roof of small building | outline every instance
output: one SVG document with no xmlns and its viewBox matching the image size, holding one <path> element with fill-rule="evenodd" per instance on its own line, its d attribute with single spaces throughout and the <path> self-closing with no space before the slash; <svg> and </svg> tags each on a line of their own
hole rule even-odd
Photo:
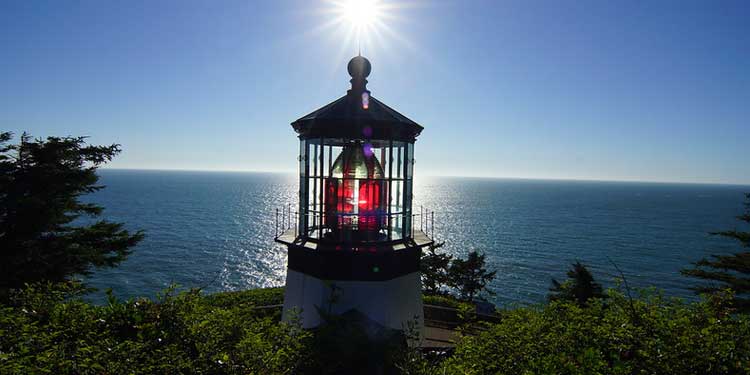
<svg viewBox="0 0 750 375">
<path fill-rule="evenodd" d="M 336 138 L 393 140 L 413 142 L 423 129 L 423 127 L 370 95 L 370 91 L 366 89 L 367 77 L 372 69 L 369 61 L 365 57 L 358 56 L 349 61 L 348 70 L 352 78 L 352 88 L 342 97 L 291 123 L 296 132 L 304 139 L 315 138 Z"/>
</svg>

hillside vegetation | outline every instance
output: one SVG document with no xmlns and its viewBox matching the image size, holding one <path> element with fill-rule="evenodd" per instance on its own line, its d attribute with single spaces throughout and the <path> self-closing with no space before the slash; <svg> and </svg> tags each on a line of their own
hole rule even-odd
<svg viewBox="0 0 750 375">
<path fill-rule="evenodd" d="M 644 291 L 631 298 L 618 290 L 608 290 L 606 299 L 595 299 L 583 307 L 574 302 L 560 301 L 540 306 L 502 311 L 501 323 L 492 324 L 466 322 L 477 335 L 465 335 L 458 339 L 454 354 L 448 356 L 408 349 L 399 340 L 369 344 L 369 350 L 349 351 L 347 355 L 336 355 L 346 348 L 360 348 L 367 336 L 350 330 L 344 335 L 333 336 L 323 330 L 313 332 L 300 329 L 296 324 L 280 323 L 279 309 L 258 309 L 254 307 L 280 302 L 284 292 L 280 288 L 206 294 L 196 290 L 177 292 L 171 288 L 154 299 L 119 300 L 110 295 L 106 304 L 95 305 L 79 299 L 81 288 L 74 283 L 29 286 L 0 308 L 0 374 L 141 374 L 164 373 L 245 374 L 344 373 L 372 365 L 373 356 L 378 359 L 377 371 L 388 373 L 434 374 L 735 374 L 750 373 L 750 320 L 747 315 L 733 313 L 728 302 L 730 296 L 719 294 L 692 304 L 665 298 L 655 291 Z"/>
</svg>

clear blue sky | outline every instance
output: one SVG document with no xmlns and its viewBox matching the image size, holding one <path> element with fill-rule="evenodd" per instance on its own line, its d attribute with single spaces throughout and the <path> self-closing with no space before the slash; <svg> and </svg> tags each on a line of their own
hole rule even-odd
<svg viewBox="0 0 750 375">
<path fill-rule="evenodd" d="M 375 96 L 426 127 L 417 144 L 417 174 L 541 178 L 750 183 L 750 2 L 744 1 L 412 1 L 393 11 L 379 42 L 364 43 L 363 52 L 374 64 L 369 87 Z M 298 144 L 289 122 L 343 95 L 349 86 L 345 64 L 356 52 L 356 42 L 331 28 L 321 27 L 331 20 L 328 3 L 312 1 L 5 1 L 0 2 L 0 129 L 37 135 L 89 135 L 93 143 L 121 143 L 124 151 L 110 167 L 137 168 L 228 170 L 294 170 Z"/>
</svg>

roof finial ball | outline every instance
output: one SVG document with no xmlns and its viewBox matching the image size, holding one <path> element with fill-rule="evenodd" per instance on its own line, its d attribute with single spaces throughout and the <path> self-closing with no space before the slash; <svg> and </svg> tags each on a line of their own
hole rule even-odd
<svg viewBox="0 0 750 375">
<path fill-rule="evenodd" d="M 368 59 L 360 55 L 358 55 L 351 59 L 349 63 L 347 68 L 349 73 L 352 78 L 364 78 L 368 77 L 371 71 L 371 64 Z"/>
<path fill-rule="evenodd" d="M 352 90 L 358 94 L 367 90 L 366 87 L 367 82 L 366 78 L 371 74 L 371 64 L 368 59 L 360 55 L 358 55 L 350 60 L 347 67 L 349 75 L 351 76 Z"/>
</svg>

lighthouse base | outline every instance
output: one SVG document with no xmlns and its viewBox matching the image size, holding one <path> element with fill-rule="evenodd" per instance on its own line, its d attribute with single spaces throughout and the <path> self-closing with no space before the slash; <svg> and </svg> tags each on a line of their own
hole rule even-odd
<svg viewBox="0 0 750 375">
<path fill-rule="evenodd" d="M 324 280 L 288 268 L 287 273 L 283 315 L 283 320 L 300 319 L 303 328 L 315 328 L 324 321 L 320 313 L 341 315 L 351 310 L 355 310 L 365 315 L 370 319 L 385 327 L 398 330 L 416 330 L 421 334 L 423 323 L 423 309 L 420 274 L 415 272 L 384 281 L 350 281 Z"/>
</svg>

